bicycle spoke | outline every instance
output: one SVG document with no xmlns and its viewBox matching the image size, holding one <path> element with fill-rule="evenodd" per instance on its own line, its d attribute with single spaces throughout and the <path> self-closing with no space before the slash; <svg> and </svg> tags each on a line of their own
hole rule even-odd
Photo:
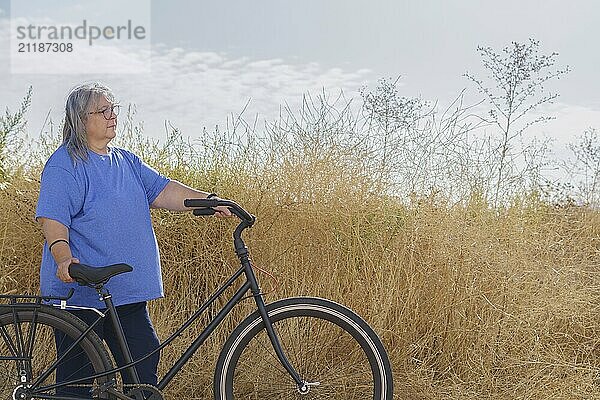
<svg viewBox="0 0 600 400">
<path fill-rule="evenodd" d="M 323 299 L 309 298 L 292 298 L 280 300 L 266 307 L 283 351 L 293 367 L 307 386 L 299 388 L 287 372 L 282 375 L 281 364 L 275 356 L 265 330 L 259 322 L 261 317 L 256 313 L 244 320 L 227 341 L 218 361 L 215 377 L 215 395 L 219 400 L 314 399 L 343 400 L 353 399 L 368 400 L 391 400 L 393 391 L 389 361 L 376 334 L 354 313 L 341 305 Z"/>
<path fill-rule="evenodd" d="M 98 357 L 94 345 L 88 340 L 77 345 L 69 353 L 65 352 L 86 327 L 80 321 L 71 319 L 72 323 L 78 323 L 82 328 L 76 328 L 69 322 L 63 321 L 60 312 L 52 310 L 38 314 L 37 310 L 29 310 L 18 314 L 20 318 L 16 324 L 14 318 L 9 319 L 6 314 L 0 320 L 0 357 L 9 358 L 0 361 L 0 399 L 12 399 L 15 391 L 29 387 L 30 392 L 25 398 L 60 398 L 67 396 L 76 397 L 88 397 L 94 381 L 90 380 L 66 386 L 52 387 L 59 383 L 81 378 L 103 370 L 103 361 Z M 62 349 L 65 356 L 60 365 L 68 367 L 68 372 L 64 369 L 59 382 L 57 382 L 59 375 L 56 367 L 57 349 Z M 87 355 L 94 356 L 95 365 Z M 58 336 L 54 335 L 57 329 L 62 333 Z M 25 358 L 18 361 L 14 358 Z M 66 329 L 63 334 L 61 329 Z M 99 339 L 94 339 L 99 343 Z"/>
<path fill-rule="evenodd" d="M 302 378 L 310 382 L 320 382 L 319 386 L 312 387 L 306 398 L 314 399 L 323 398 L 334 398 L 343 394 L 345 399 L 372 397 L 373 384 L 369 363 L 363 360 L 362 365 L 355 355 L 363 353 L 359 345 L 340 328 L 327 321 L 309 317 L 299 317 L 279 321 L 274 324 L 283 349 L 293 366 L 300 374 Z M 248 345 L 241 356 L 234 380 L 234 398 L 252 398 L 261 399 L 266 397 L 276 399 L 295 398 L 300 395 L 294 382 L 278 361 L 265 331 L 261 331 Z"/>
<path fill-rule="evenodd" d="M 267 364 L 275 370 L 279 371 L 282 376 L 289 376 L 288 372 L 285 369 L 280 363 L 278 358 L 268 337 L 265 332 L 265 334 L 260 336 L 255 339 L 258 347 L 264 350 L 260 352 L 254 349 L 247 350 L 253 353 L 256 357 L 249 357 L 248 360 L 249 361 L 253 359 L 261 359 L 267 362 Z M 247 365 L 247 370 L 252 373 L 254 369 L 254 365 Z M 270 356 L 265 360 L 264 354 L 266 354 Z"/>
<path fill-rule="evenodd" d="M 6 356 L 10 355 L 11 356 L 17 356 L 17 352 L 16 347 L 9 334 L 7 331 L 5 326 L 0 326 L 0 336 L 3 338 L 4 342 L 10 351 L 10 353 L 8 353 L 4 354 L 4 352 L 0 353 L 1 354 Z"/>
<path fill-rule="evenodd" d="M 34 309 L 33 316 L 31 323 L 29 325 L 29 331 L 27 345 L 27 356 L 29 359 L 32 355 L 33 351 L 33 347 L 35 340 L 36 327 L 37 315 L 37 309 Z"/>
</svg>

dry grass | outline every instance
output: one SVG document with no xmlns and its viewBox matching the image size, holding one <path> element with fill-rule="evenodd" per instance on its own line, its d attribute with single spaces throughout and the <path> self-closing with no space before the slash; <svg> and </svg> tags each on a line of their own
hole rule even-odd
<svg viewBox="0 0 600 400">
<path fill-rule="evenodd" d="M 341 190 L 316 202 L 308 197 L 291 200 L 292 186 L 306 184 L 295 169 L 278 172 L 278 180 L 270 182 L 268 191 L 249 183 L 223 180 L 215 183 L 222 195 L 235 198 L 258 215 L 259 221 L 247 236 L 255 262 L 278 276 L 282 286 L 268 299 L 296 295 L 318 295 L 340 301 L 364 316 L 382 336 L 393 364 L 397 399 L 464 399 L 471 398 L 532 399 L 551 398 L 586 399 L 598 397 L 599 318 L 598 314 L 600 243 L 600 213 L 586 208 L 555 208 L 529 197 L 501 210 L 493 210 L 476 198 L 462 204 L 450 204 L 439 198 L 423 198 L 406 205 L 386 197 L 354 198 L 351 183 L 346 194 Z M 166 298 L 152 303 L 152 314 L 161 337 L 165 338 L 237 265 L 229 238 L 234 221 L 195 218 L 184 214 L 157 212 L 153 214 L 162 256 Z M 20 177 L 0 192 L 0 258 L 3 270 L 0 285 L 1 292 L 37 292 L 42 235 L 33 220 L 38 182 Z M 178 377 L 167 393 L 189 397 L 188 383 L 193 382 L 195 399 L 210 393 L 214 361 L 229 330 L 249 309 L 246 305 L 231 317 Z M 164 370 L 182 349 L 189 336 L 164 352 L 161 365 Z M 202 186 L 203 176 L 197 176 L 194 183 Z"/>
<path fill-rule="evenodd" d="M 125 136 L 123 143 L 172 178 L 235 200 L 258 216 L 258 223 L 246 234 L 254 262 L 277 276 L 281 285 L 267 300 L 300 295 L 322 296 L 345 304 L 363 316 L 381 336 L 393 363 L 396 399 L 600 399 L 600 349 L 598 308 L 600 292 L 600 211 L 588 207 L 553 207 L 533 195 L 524 194 L 510 204 L 496 210 L 474 192 L 470 198 L 449 200 L 441 195 L 392 197 L 385 177 L 370 168 L 377 164 L 360 144 L 360 131 L 353 142 L 339 132 L 353 129 L 334 114 L 332 124 L 326 124 L 330 109 L 312 119 L 273 126 L 260 140 L 231 131 L 203 137 L 203 146 L 191 147 L 175 133 L 165 145 L 137 139 L 139 132 L 133 125 L 125 126 L 134 136 Z M 165 338 L 238 267 L 230 237 L 235 221 L 193 217 L 187 214 L 152 211 L 161 252 L 166 298 L 151 303 L 151 312 L 160 337 Z M 43 236 L 33 219 L 38 190 L 39 156 L 27 168 L 17 168 L 7 184 L 0 184 L 0 292 L 36 293 Z M 246 301 L 216 332 L 168 388 L 168 398 L 210 398 L 213 369 L 220 348 L 234 325 L 252 309 Z M 177 358 L 199 327 L 195 327 L 162 354 L 162 373 Z M 263 285 L 268 288 L 271 282 L 263 276 Z"/>
</svg>

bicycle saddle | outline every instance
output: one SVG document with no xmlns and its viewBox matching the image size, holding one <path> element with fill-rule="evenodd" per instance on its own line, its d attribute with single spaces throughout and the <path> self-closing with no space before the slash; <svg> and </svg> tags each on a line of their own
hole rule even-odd
<svg viewBox="0 0 600 400">
<path fill-rule="evenodd" d="M 126 264 L 117 264 L 101 267 L 93 267 L 83 264 L 74 263 L 69 266 L 69 275 L 81 285 L 97 285 L 106 283 L 110 278 L 119 274 L 132 271 L 132 267 Z"/>
</svg>

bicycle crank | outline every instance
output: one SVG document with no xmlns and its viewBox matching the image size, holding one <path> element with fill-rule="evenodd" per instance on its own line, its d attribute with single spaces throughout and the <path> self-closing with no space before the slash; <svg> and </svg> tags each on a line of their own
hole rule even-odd
<svg viewBox="0 0 600 400">
<path fill-rule="evenodd" d="M 133 399 L 138 400 L 164 400 L 164 398 L 160 391 L 156 387 L 149 385 L 139 384 L 141 385 L 137 385 L 127 393 L 127 396 Z"/>
</svg>

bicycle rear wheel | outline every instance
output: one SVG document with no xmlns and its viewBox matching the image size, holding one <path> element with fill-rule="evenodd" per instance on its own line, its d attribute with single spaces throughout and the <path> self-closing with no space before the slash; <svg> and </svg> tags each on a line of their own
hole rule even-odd
<svg viewBox="0 0 600 400">
<path fill-rule="evenodd" d="M 253 313 L 236 328 L 227 341 L 219 357 L 215 374 L 214 389 L 215 399 L 222 400 L 245 399 L 358 399 L 391 400 L 393 392 L 392 374 L 389 360 L 381 342 L 373 330 L 357 315 L 345 307 L 327 300 L 314 298 L 289 298 L 267 305 L 268 314 L 286 355 L 303 380 L 312 383 L 308 394 L 300 394 L 294 381 L 278 360 L 264 328 L 264 324 L 258 312 Z"/>
<path fill-rule="evenodd" d="M 57 349 L 60 348 L 66 351 L 66 343 L 77 339 L 87 327 L 82 321 L 71 314 L 46 306 L 27 308 L 13 308 L 3 305 L 0 309 L 0 399 L 21 398 L 25 399 L 48 398 L 62 398 L 59 396 L 72 396 L 72 398 L 92 398 L 91 392 L 92 388 L 114 379 L 114 374 L 83 382 L 57 388 L 48 387 L 58 383 L 56 368 L 52 367 L 57 358 Z M 64 363 L 69 363 L 79 356 L 81 363 L 72 375 L 61 377 L 60 382 L 66 382 L 78 378 L 75 374 L 85 372 L 84 376 L 100 373 L 113 367 L 105 347 L 98 337 L 92 330 L 80 344 L 67 353 Z M 30 386 L 47 371 L 51 372 L 34 389 Z M 93 398 L 111 399 L 111 396 L 104 394 Z M 61 332 L 60 339 L 55 338 L 55 331 Z M 80 357 L 83 352 L 88 359 Z"/>
</svg>

